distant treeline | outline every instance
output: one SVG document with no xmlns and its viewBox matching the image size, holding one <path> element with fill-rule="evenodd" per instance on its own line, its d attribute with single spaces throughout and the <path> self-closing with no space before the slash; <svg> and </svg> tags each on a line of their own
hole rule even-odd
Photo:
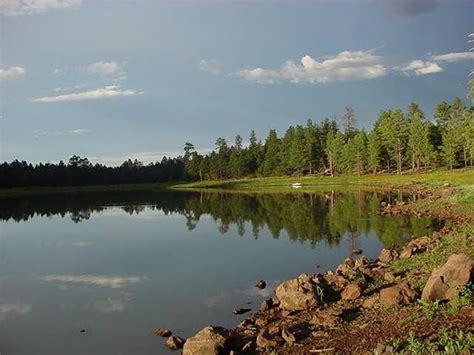
<svg viewBox="0 0 474 355">
<path fill-rule="evenodd" d="M 0 187 L 92 185 L 138 183 L 237 178 L 249 176 L 271 176 L 317 174 L 362 174 L 395 171 L 400 174 L 404 169 L 417 170 L 445 166 L 450 169 L 471 166 L 474 158 L 474 107 L 467 108 L 459 97 L 451 103 L 443 102 L 438 104 L 432 119 L 428 118 L 416 103 L 409 104 L 405 112 L 400 109 L 381 111 L 370 133 L 357 129 L 355 113 L 347 106 L 341 128 L 334 119 L 325 119 L 318 124 L 309 119 L 305 125 L 290 126 L 282 137 L 278 137 L 276 130 L 272 129 L 264 141 L 259 140 L 253 130 L 250 135 L 248 145 L 244 146 L 242 137 L 238 134 L 232 146 L 223 138 L 216 139 L 216 149 L 207 154 L 198 153 L 192 143 L 187 142 L 184 147 L 184 155 L 173 158 L 164 158 L 159 162 L 145 165 L 138 161 L 127 160 L 120 167 L 109 167 L 99 164 L 91 164 L 88 159 L 74 156 L 66 163 L 33 165 L 19 160 L 0 165 Z"/>
</svg>

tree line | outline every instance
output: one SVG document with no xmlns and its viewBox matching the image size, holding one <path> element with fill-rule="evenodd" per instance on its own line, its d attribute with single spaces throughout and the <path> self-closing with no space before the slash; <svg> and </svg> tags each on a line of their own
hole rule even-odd
<svg viewBox="0 0 474 355">
<path fill-rule="evenodd" d="M 225 139 L 219 137 L 216 142 L 216 149 L 209 154 L 198 154 L 191 143 L 186 143 L 185 147 L 184 162 L 186 175 L 192 179 L 215 179 L 236 178 L 248 176 L 270 176 L 316 174 L 325 173 L 332 176 L 339 174 L 362 174 L 395 171 L 400 174 L 404 169 L 417 170 L 445 166 L 450 169 L 471 166 L 474 156 L 474 107 L 467 108 L 459 97 L 451 103 L 443 102 L 437 105 L 433 120 L 429 120 L 416 103 L 409 104 L 405 112 L 400 109 L 382 111 L 370 132 L 355 128 L 355 115 L 352 109 L 347 106 L 342 130 L 334 119 L 325 119 L 319 125 L 309 119 L 305 125 L 290 126 L 282 137 L 278 137 L 276 130 L 270 130 L 264 142 L 257 140 L 255 132 L 251 132 L 248 147 L 243 147 L 241 135 L 236 136 L 234 145 L 229 145 Z"/>
<path fill-rule="evenodd" d="M 251 131 L 248 144 L 244 144 L 243 136 L 237 135 L 232 145 L 222 137 L 217 138 L 214 151 L 203 154 L 198 152 L 192 143 L 187 142 L 184 146 L 184 154 L 174 158 L 164 157 L 161 161 L 145 165 L 136 160 L 128 160 L 118 167 L 110 167 L 100 164 L 91 164 L 88 159 L 74 155 L 67 164 L 61 161 L 57 164 L 43 163 L 34 165 L 23 161 L 6 162 L 0 165 L 0 187 L 91 185 L 160 182 L 238 178 L 249 176 L 271 176 L 321 174 L 333 176 L 339 174 L 371 174 L 396 172 L 400 174 L 404 170 L 418 171 L 422 169 L 433 169 L 444 166 L 450 169 L 472 166 L 474 155 L 474 107 L 467 108 L 459 97 L 450 102 L 442 102 L 437 105 L 433 116 L 430 120 L 416 103 L 410 103 L 405 111 L 398 109 L 381 111 L 371 131 L 357 130 L 355 112 L 350 107 L 346 107 L 342 125 L 338 125 L 337 120 L 327 118 L 318 124 L 309 119 L 305 125 L 290 126 L 280 138 L 275 129 L 271 129 L 263 141 L 257 138 L 255 131 Z"/>
</svg>

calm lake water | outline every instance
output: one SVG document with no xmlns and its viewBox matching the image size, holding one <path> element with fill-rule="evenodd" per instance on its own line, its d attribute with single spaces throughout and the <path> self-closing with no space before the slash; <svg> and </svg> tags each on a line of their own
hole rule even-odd
<svg viewBox="0 0 474 355">
<path fill-rule="evenodd" d="M 147 192 L 62 194 L 0 199 L 0 351 L 1 355 L 16 354 L 154 354 L 167 353 L 163 339 L 152 335 L 155 327 L 166 327 L 186 338 L 207 324 L 232 327 L 246 316 L 233 316 L 232 310 L 239 307 L 257 309 L 264 298 L 269 297 L 278 283 L 304 272 L 322 272 L 337 265 L 356 248 L 361 248 L 366 256 L 375 257 L 383 246 L 402 243 L 414 235 L 423 235 L 439 226 L 431 219 L 410 217 L 383 217 L 377 214 L 382 201 L 388 201 L 395 197 L 382 193 L 328 191 L 314 194 L 160 193 Z M 258 279 L 265 279 L 269 286 L 263 291 L 253 287 Z"/>
</svg>

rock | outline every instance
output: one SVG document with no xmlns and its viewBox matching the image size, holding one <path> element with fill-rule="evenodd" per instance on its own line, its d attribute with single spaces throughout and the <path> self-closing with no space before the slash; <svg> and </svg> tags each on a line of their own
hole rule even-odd
<svg viewBox="0 0 474 355">
<path fill-rule="evenodd" d="M 274 302 L 272 298 L 270 298 L 265 300 L 264 300 L 261 305 L 260 308 L 261 311 L 266 311 L 274 307 L 276 307 L 275 306 Z"/>
<path fill-rule="evenodd" d="M 385 264 L 390 262 L 397 258 L 399 255 L 399 254 L 396 250 L 392 249 L 382 249 L 382 250 L 378 258 L 378 259 L 380 262 Z"/>
<path fill-rule="evenodd" d="M 450 183 L 448 182 L 447 182 L 442 185 L 445 187 L 450 187 Z"/>
<path fill-rule="evenodd" d="M 207 326 L 201 330 L 192 337 L 186 340 L 183 349 L 183 355 L 217 355 L 225 350 L 227 341 L 229 337 L 229 333 L 227 329 L 221 327 Z"/>
<path fill-rule="evenodd" d="M 268 322 L 268 319 L 265 317 L 261 317 L 263 318 L 257 318 L 255 321 L 255 325 L 261 328 L 265 326 Z"/>
<path fill-rule="evenodd" d="M 256 344 L 258 348 L 262 349 L 271 348 L 275 348 L 278 344 L 277 340 L 271 337 L 267 330 L 264 330 L 258 334 L 256 340 Z"/>
<path fill-rule="evenodd" d="M 426 249 L 426 247 L 418 244 L 417 245 L 417 241 L 411 241 L 408 245 L 404 247 L 400 253 L 400 258 L 409 258 L 416 254 L 423 253 Z"/>
<path fill-rule="evenodd" d="M 373 296 L 368 298 L 363 301 L 362 306 L 364 308 L 373 308 L 375 305 L 377 301 L 377 297 L 375 296 Z"/>
<path fill-rule="evenodd" d="M 255 286 L 260 289 L 265 289 L 266 287 L 266 282 L 263 280 L 259 280 L 256 284 Z"/>
<path fill-rule="evenodd" d="M 343 263 L 349 267 L 352 268 L 356 267 L 355 266 L 355 260 L 351 258 L 346 258 Z"/>
<path fill-rule="evenodd" d="M 363 250 L 362 252 L 362 249 L 354 249 L 353 248 L 352 253 L 357 255 L 362 254 Z"/>
<path fill-rule="evenodd" d="M 408 283 L 404 282 L 394 286 L 386 288 L 381 290 L 380 295 L 380 301 L 385 304 L 390 305 L 406 305 L 414 302 L 418 295 L 416 291 L 412 289 Z"/>
<path fill-rule="evenodd" d="M 447 187 L 442 190 L 441 191 L 441 197 L 445 198 L 450 196 L 454 193 L 454 189 L 450 187 Z"/>
<path fill-rule="evenodd" d="M 341 298 L 344 300 L 354 300 L 359 298 L 362 294 L 362 290 L 358 284 L 351 284 L 344 288 L 344 289 L 341 294 Z"/>
<path fill-rule="evenodd" d="M 164 328 L 159 328 L 155 329 L 154 333 L 156 336 L 165 337 L 170 337 L 172 335 L 172 331 L 168 329 Z"/>
<path fill-rule="evenodd" d="M 341 320 L 342 311 L 335 309 L 324 309 L 326 310 L 321 310 L 317 311 L 315 315 L 311 318 L 310 323 L 310 324 L 318 326 L 322 326 L 325 328 L 330 328 L 335 327 L 339 322 L 340 324 Z"/>
<path fill-rule="evenodd" d="M 239 308 L 234 310 L 233 309 L 233 314 L 236 315 L 240 315 L 248 312 L 252 310 L 249 308 Z"/>
<path fill-rule="evenodd" d="M 316 306 L 321 302 L 316 289 L 316 284 L 309 274 L 304 273 L 297 278 L 288 280 L 279 285 L 275 291 L 277 299 L 280 303 L 280 308 L 287 311 L 302 310 Z"/>
<path fill-rule="evenodd" d="M 184 343 L 185 345 L 186 340 L 178 336 L 170 336 L 167 340 L 165 344 L 170 350 L 177 350 L 183 348 Z"/>
<path fill-rule="evenodd" d="M 460 287 L 461 287 L 473 280 L 474 272 L 474 260 L 465 254 L 452 254 L 444 265 L 435 269 L 432 273 L 422 292 L 422 300 L 427 301 L 444 300 L 448 300 L 450 301 L 456 298 Z"/>
<path fill-rule="evenodd" d="M 384 207 L 388 204 L 384 201 L 382 201 L 381 204 L 382 207 Z"/>
<path fill-rule="evenodd" d="M 396 277 L 392 272 L 391 272 L 388 271 L 383 274 L 384 280 L 391 283 L 395 282 L 397 278 Z"/>
<path fill-rule="evenodd" d="M 331 285 L 338 289 L 340 289 L 344 287 L 348 284 L 348 280 L 347 279 L 331 270 L 330 270 L 326 273 L 325 277 L 326 281 Z"/>
<path fill-rule="evenodd" d="M 292 333 L 287 330 L 287 328 L 283 328 L 281 334 L 283 339 L 290 345 L 294 344 L 296 342 L 296 338 L 295 337 Z"/>
<path fill-rule="evenodd" d="M 355 267 L 362 267 L 366 266 L 370 264 L 370 261 L 364 256 L 361 257 L 355 261 Z"/>
<path fill-rule="evenodd" d="M 355 262 L 351 263 L 352 262 L 345 262 L 341 264 L 336 268 L 336 273 L 345 277 L 346 279 L 351 280 L 355 278 L 357 274 L 355 270 L 354 271 Z M 350 260 L 354 261 L 353 260 L 349 258 L 345 260 L 347 261 Z"/>
</svg>

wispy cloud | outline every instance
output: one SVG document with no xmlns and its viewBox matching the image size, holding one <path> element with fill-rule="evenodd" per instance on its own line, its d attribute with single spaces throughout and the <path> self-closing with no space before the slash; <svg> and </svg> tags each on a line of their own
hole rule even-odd
<svg viewBox="0 0 474 355">
<path fill-rule="evenodd" d="M 474 52 L 468 52 L 455 52 L 438 55 L 435 55 L 431 56 L 431 59 L 438 62 L 454 62 L 470 60 L 474 60 Z"/>
<path fill-rule="evenodd" d="M 401 68 L 402 72 L 408 75 L 418 75 L 416 76 L 442 72 L 443 68 L 438 65 L 437 63 L 428 61 L 414 60 L 407 65 Z"/>
<path fill-rule="evenodd" d="M 81 4 L 83 0 L 2 0 L 0 3 L 0 15 L 9 16 L 31 15 L 33 14 L 46 12 L 51 10 L 66 9 L 77 9 Z"/>
<path fill-rule="evenodd" d="M 100 61 L 95 63 L 89 64 L 87 67 L 88 72 L 99 75 L 104 76 L 102 77 L 112 78 L 117 81 L 119 80 L 123 80 L 127 79 L 127 76 L 123 66 L 124 64 L 119 63 L 115 61 Z"/>
<path fill-rule="evenodd" d="M 24 315 L 28 313 L 32 310 L 32 305 L 23 303 L 15 302 L 4 301 L 0 300 L 0 320 L 6 319 L 8 316 L 15 315 Z"/>
<path fill-rule="evenodd" d="M 222 71 L 219 65 L 216 60 L 210 59 L 212 60 L 208 60 L 202 59 L 198 64 L 198 69 L 202 71 L 210 73 L 216 75 L 221 73 Z"/>
<path fill-rule="evenodd" d="M 98 156 L 92 156 L 88 157 L 89 161 L 93 163 L 93 164 L 98 163 L 112 166 L 116 166 L 121 164 L 125 161 L 129 159 L 133 160 L 136 159 L 140 161 L 145 164 L 153 163 L 159 161 L 164 157 L 175 157 L 184 153 L 181 151 L 145 151 L 143 152 L 132 152 L 120 155 Z M 209 153 L 212 149 L 198 149 L 196 150 L 202 154 Z"/>
<path fill-rule="evenodd" d="M 26 74 L 26 70 L 25 68 L 16 66 L 17 67 L 8 67 L 4 69 L 0 69 L 0 80 L 6 80 L 13 79 L 17 78 Z"/>
<path fill-rule="evenodd" d="M 114 298 L 108 298 L 108 299 L 96 301 L 93 305 L 93 308 L 98 311 L 104 313 L 122 312 L 126 310 L 128 302 L 128 299 Z"/>
<path fill-rule="evenodd" d="M 48 282 L 75 283 L 80 283 L 98 286 L 114 288 L 122 288 L 128 284 L 132 284 L 140 282 L 143 280 L 143 277 L 137 276 L 130 276 L 128 277 L 120 276 L 92 275 L 46 275 L 39 278 L 40 280 Z"/>
<path fill-rule="evenodd" d="M 66 130 L 46 131 L 35 131 L 34 133 L 34 137 L 39 138 L 37 137 L 46 136 L 52 136 L 73 135 L 81 135 L 86 134 L 91 132 L 91 130 L 90 129 L 82 128 L 77 128 L 79 129 Z"/>
<path fill-rule="evenodd" d="M 134 96 L 143 94 L 143 92 L 138 92 L 134 90 L 129 89 L 125 90 L 121 90 L 119 86 L 111 85 L 112 86 L 107 86 L 93 90 L 75 93 L 65 94 L 54 96 L 41 97 L 37 98 L 31 99 L 32 102 L 40 102 L 44 103 L 57 102 L 75 101 L 105 99 L 108 98 L 121 97 Z"/>
<path fill-rule="evenodd" d="M 93 73 L 97 74 L 106 75 L 110 75 L 115 74 L 121 70 L 123 70 L 122 69 L 121 65 L 116 62 L 113 61 L 109 62 L 102 61 L 94 63 L 93 63 L 88 66 L 88 70 Z"/>
<path fill-rule="evenodd" d="M 319 61 L 309 55 L 303 56 L 298 64 L 289 59 L 282 67 L 275 69 L 256 68 L 248 69 L 244 69 L 234 73 L 247 81 L 270 84 L 282 81 L 288 81 L 294 83 L 324 83 L 334 81 L 374 79 L 383 76 L 387 74 L 387 70 L 382 61 L 382 57 L 376 55 L 371 51 L 343 51 L 336 55 Z"/>
</svg>

